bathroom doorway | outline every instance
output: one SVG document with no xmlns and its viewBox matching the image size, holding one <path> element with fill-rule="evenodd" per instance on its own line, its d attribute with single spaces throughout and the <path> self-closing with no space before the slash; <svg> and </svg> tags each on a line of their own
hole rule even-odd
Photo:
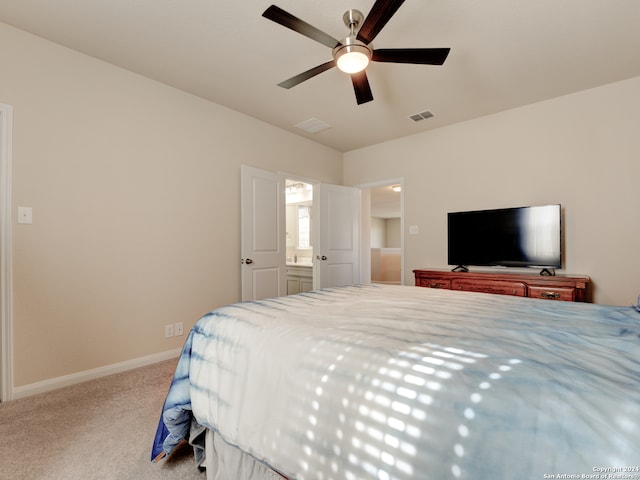
<svg viewBox="0 0 640 480">
<path fill-rule="evenodd" d="M 287 295 L 295 294 L 309 291 L 313 289 L 313 219 L 313 185 L 296 179 L 285 179 L 286 228 L 286 275 Z"/>
</svg>

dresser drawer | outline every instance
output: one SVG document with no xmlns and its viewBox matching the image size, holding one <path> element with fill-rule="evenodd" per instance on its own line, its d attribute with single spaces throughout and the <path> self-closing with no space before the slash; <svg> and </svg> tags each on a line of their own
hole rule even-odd
<svg viewBox="0 0 640 480">
<path fill-rule="evenodd" d="M 422 277 L 417 279 L 417 285 L 423 287 L 434 288 L 447 289 L 451 289 L 451 280 L 442 279 L 422 278 Z"/>
<path fill-rule="evenodd" d="M 525 284 L 520 282 L 514 282 L 494 280 L 490 280 L 479 282 L 457 279 L 453 279 L 451 288 L 455 290 L 469 291 L 496 294 L 519 296 L 527 296 L 527 288 Z"/>
<path fill-rule="evenodd" d="M 576 288 L 556 287 L 546 287 L 530 286 L 529 289 L 528 296 L 534 298 L 539 298 L 552 300 L 569 301 L 575 301 L 576 297 Z"/>
</svg>

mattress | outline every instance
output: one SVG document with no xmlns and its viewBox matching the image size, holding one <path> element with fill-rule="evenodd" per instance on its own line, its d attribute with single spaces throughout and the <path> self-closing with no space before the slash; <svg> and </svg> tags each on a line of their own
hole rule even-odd
<svg viewBox="0 0 640 480">
<path fill-rule="evenodd" d="M 389 479 L 564 478 L 557 475 L 578 475 L 570 478 L 593 478 L 601 469 L 636 468 L 640 462 L 640 406 L 637 393 L 640 382 L 640 314 L 632 308 L 573 303 L 390 285 L 368 285 L 326 289 L 298 295 L 229 305 L 209 313 L 197 322 L 187 338 L 161 418 L 152 456 L 172 449 L 196 423 L 215 432 L 220 439 L 290 479 Z"/>
</svg>

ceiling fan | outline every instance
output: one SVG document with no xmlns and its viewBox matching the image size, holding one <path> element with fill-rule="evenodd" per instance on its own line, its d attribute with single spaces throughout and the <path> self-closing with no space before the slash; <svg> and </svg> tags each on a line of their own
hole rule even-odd
<svg viewBox="0 0 640 480">
<path fill-rule="evenodd" d="M 350 31 L 349 35 L 341 41 L 336 39 L 322 31 L 276 6 L 272 5 L 263 12 L 262 16 L 327 46 L 332 49 L 333 59 L 277 84 L 281 87 L 289 89 L 335 66 L 351 76 L 358 105 L 371 101 L 373 97 L 365 70 L 370 61 L 381 62 L 438 65 L 442 65 L 449 54 L 450 48 L 414 48 L 392 49 L 373 49 L 371 43 L 404 2 L 404 0 L 376 0 L 367 17 L 357 10 L 349 10 L 343 14 L 343 21 Z"/>
</svg>

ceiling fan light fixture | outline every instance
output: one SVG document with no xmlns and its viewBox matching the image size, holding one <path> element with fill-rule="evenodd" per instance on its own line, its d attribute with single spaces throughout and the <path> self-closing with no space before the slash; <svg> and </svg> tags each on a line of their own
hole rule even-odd
<svg viewBox="0 0 640 480">
<path fill-rule="evenodd" d="M 371 58 L 371 49 L 362 43 L 356 40 L 352 37 L 347 37 L 344 44 L 335 48 L 333 53 L 338 68 L 345 73 L 352 74 L 362 71 L 368 66 Z"/>
</svg>

